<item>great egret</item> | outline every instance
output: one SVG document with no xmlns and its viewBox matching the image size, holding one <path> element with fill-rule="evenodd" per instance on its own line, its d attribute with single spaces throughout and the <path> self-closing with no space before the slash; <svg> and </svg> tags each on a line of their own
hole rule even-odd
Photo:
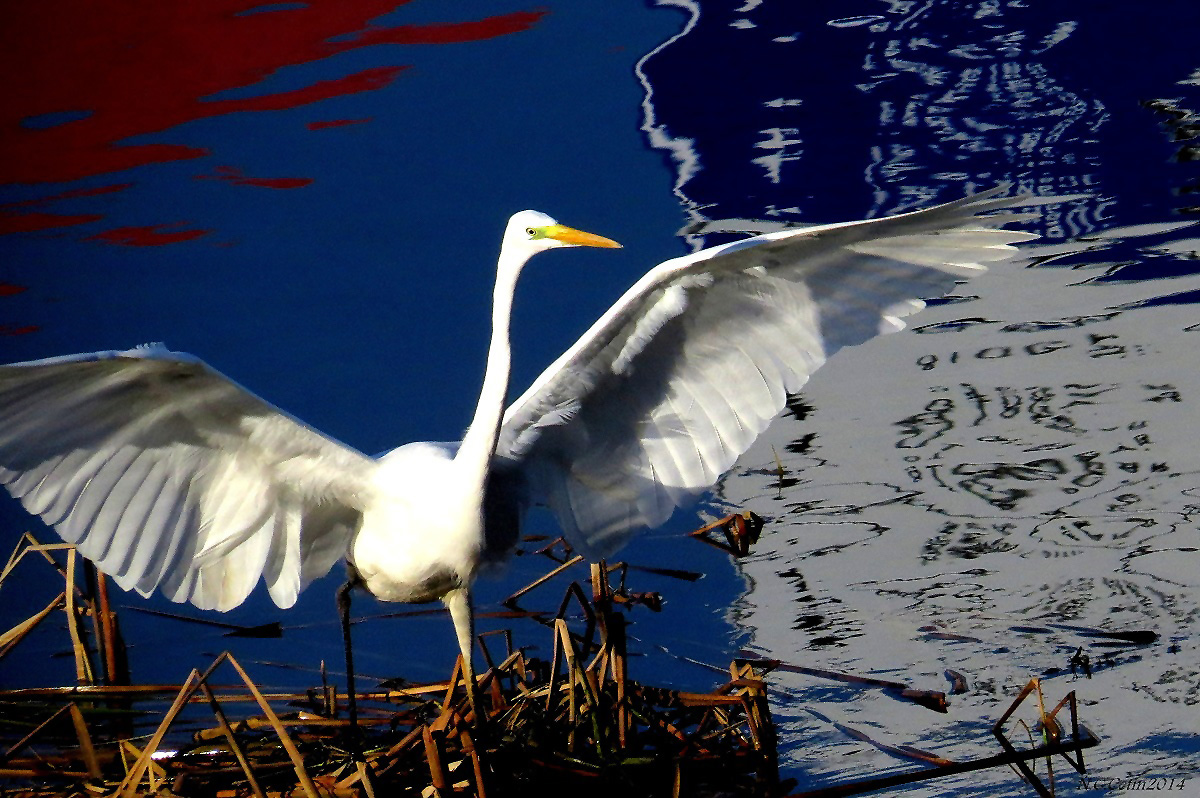
<svg viewBox="0 0 1200 798">
<path fill-rule="evenodd" d="M 458 446 L 415 442 L 373 459 L 308 427 L 193 358 L 154 346 L 49 359 L 0 367 L 0 483 L 122 587 L 226 611 L 242 603 L 261 577 L 277 606 L 291 607 L 303 586 L 346 557 L 367 590 L 384 601 L 443 601 L 452 613 L 467 684 L 473 686 L 471 584 L 481 563 L 512 547 L 523 508 L 535 503 L 549 506 L 571 544 L 592 557 L 610 553 L 636 530 L 659 525 L 725 473 L 825 359 L 839 349 L 903 327 L 903 318 L 924 306 L 919 298 L 944 295 L 958 279 L 1013 256 L 1015 244 L 1038 236 L 999 228 L 1031 214 L 980 214 L 1063 199 L 1003 196 L 1003 187 L 928 209 L 891 217 L 773 232 L 665 261 L 649 271 L 505 411 L 510 369 L 509 319 L 515 282 L 531 255 L 561 246 L 619 247 L 613 241 L 559 225 L 545 214 L 524 210 L 509 219 L 498 260 L 486 372 L 474 417 Z"/>
</svg>

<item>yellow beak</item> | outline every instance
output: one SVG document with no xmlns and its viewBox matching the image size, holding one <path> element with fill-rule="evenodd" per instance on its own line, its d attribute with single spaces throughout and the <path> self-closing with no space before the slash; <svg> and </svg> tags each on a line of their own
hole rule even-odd
<svg viewBox="0 0 1200 798">
<path fill-rule="evenodd" d="M 620 244 L 610 239 L 562 225 L 556 224 L 545 228 L 546 237 L 571 245 L 610 248 L 621 248 Z"/>
</svg>

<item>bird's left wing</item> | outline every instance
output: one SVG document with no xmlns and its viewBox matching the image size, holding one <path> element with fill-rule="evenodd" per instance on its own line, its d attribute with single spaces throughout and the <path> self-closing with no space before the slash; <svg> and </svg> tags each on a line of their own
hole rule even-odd
<svg viewBox="0 0 1200 798">
<path fill-rule="evenodd" d="M 1054 198 L 1000 197 L 997 189 L 932 208 L 899 216 L 771 233 L 664 262 L 647 273 L 521 396 L 505 414 L 497 456 L 520 473 L 530 500 L 550 506 L 571 543 L 592 556 L 610 553 L 636 530 L 657 525 L 718 480 L 783 408 L 787 400 L 834 351 L 904 327 L 902 318 L 924 307 L 920 299 L 944 295 L 957 280 L 1014 255 L 1012 244 L 1038 236 L 998 227 L 1030 217 L 1012 213 L 979 215 L 1012 207 L 1060 201 Z"/>
<path fill-rule="evenodd" d="M 175 601 L 224 610 L 239 605 L 262 576 L 276 604 L 290 607 L 304 583 L 323 574 L 344 554 L 376 466 L 375 461 L 289 417 L 194 358 L 157 347 L 144 347 L 126 352 L 108 352 L 0 366 L 0 484 L 125 588 L 148 594 L 156 588 Z"/>
</svg>

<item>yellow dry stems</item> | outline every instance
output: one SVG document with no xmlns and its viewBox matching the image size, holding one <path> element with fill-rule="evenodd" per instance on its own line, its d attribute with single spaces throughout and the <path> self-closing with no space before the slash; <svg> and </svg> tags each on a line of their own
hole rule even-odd
<svg viewBox="0 0 1200 798">
<path fill-rule="evenodd" d="M 359 693 L 359 737 L 351 736 L 348 720 L 340 716 L 338 692 L 322 672 L 321 687 L 302 693 L 263 691 L 231 653 L 223 653 L 203 672 L 193 669 L 182 686 L 112 684 L 120 643 L 103 591 L 75 586 L 75 552 L 63 544 L 44 545 L 26 535 L 0 574 L 0 585 L 27 553 L 41 554 L 64 579 L 64 591 L 44 609 L 0 635 L 0 658 L 13 650 L 30 631 L 61 607 L 66 609 L 79 686 L 0 690 L 0 712 L 10 728 L 31 729 L 0 754 L 0 778 L 13 784 L 5 795 L 38 798 L 68 794 L 134 798 L 196 794 L 263 798 L 390 795 L 477 796 L 572 792 L 578 797 L 608 795 L 636 784 L 636 793 L 679 796 L 709 792 L 735 796 L 781 796 L 776 746 L 765 675 L 775 668 L 890 692 L 918 704 L 945 712 L 945 697 L 899 683 L 764 660 L 740 658 L 731 662 L 728 681 L 705 694 L 639 684 L 630 675 L 626 616 L 637 604 L 657 608 L 659 597 L 627 588 L 628 564 L 592 563 L 588 582 L 570 582 L 555 612 L 512 612 L 547 625 L 552 647 L 548 662 L 529 656 L 508 630 L 483 633 L 476 641 L 488 668 L 476 676 L 482 717 L 474 717 L 459 662 L 446 682 L 381 688 Z M 879 742 L 847 726 L 841 731 L 891 754 L 931 766 L 924 771 L 866 779 L 858 787 L 903 783 L 986 767 L 1014 765 L 1040 795 L 1053 795 L 1053 780 L 1045 787 L 1024 761 L 1060 753 L 1082 773 L 1082 748 L 1098 741 L 1079 726 L 1073 692 L 1047 713 L 1038 680 L 1028 684 L 993 729 L 1006 753 L 972 762 L 952 762 L 933 753 Z M 746 554 L 761 528 L 762 520 L 749 513 L 729 516 L 692 534 L 737 556 Z M 1035 693 L 1044 742 L 1042 747 L 1019 752 L 1003 733 L 1004 726 L 1028 696 Z M 548 573 L 508 597 L 509 606 L 582 560 L 559 538 L 539 550 L 554 563 Z M 81 614 L 109 622 L 94 627 L 104 685 L 97 682 L 79 621 Z M 1055 716 L 1066 705 L 1071 709 L 1070 741 Z M 152 733 L 134 737 L 134 719 L 155 721 Z M 206 706 L 216 724 L 197 728 L 197 713 Z M 232 669 L 238 679 L 217 684 L 213 674 Z M 164 712 L 141 708 L 171 700 Z M 839 794 L 856 794 L 855 785 L 841 785 Z M 497 635 L 503 640 L 503 655 L 494 649 Z M 66 551 L 64 567 L 53 556 Z"/>
</svg>

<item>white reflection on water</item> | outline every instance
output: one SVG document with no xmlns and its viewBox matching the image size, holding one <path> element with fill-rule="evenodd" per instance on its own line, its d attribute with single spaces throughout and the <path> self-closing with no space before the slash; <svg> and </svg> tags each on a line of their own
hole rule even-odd
<svg viewBox="0 0 1200 798">
<path fill-rule="evenodd" d="M 870 195 L 866 215 L 883 215 L 950 200 L 1003 181 L 1038 194 L 1090 193 L 1091 200 L 1049 208 L 1032 228 L 1046 236 L 1028 268 L 1010 264 L 962 287 L 962 301 L 938 305 L 911 320 L 918 329 L 837 353 L 721 487 L 719 511 L 746 508 L 769 517 L 768 530 L 743 568 L 750 588 L 731 615 L 758 653 L 812 668 L 836 669 L 949 692 L 945 670 L 962 672 L 968 685 L 942 716 L 877 692 L 787 672 L 774 675 L 785 772 L 808 786 L 913 765 L 852 738 L 835 724 L 857 727 L 885 743 L 916 745 L 956 759 L 995 753 L 990 727 L 1030 676 L 1044 676 L 1051 701 L 1077 688 L 1085 721 L 1106 740 L 1087 756 L 1095 776 L 1192 774 L 1187 787 L 1200 789 L 1200 756 L 1194 705 L 1200 701 L 1197 636 L 1200 559 L 1200 436 L 1195 431 L 1200 389 L 1200 314 L 1194 305 L 1161 303 L 1163 296 L 1197 290 L 1197 230 L 1176 224 L 1169 208 L 1194 204 L 1195 174 L 1166 163 L 1163 132 L 1178 142 L 1175 163 L 1195 161 L 1194 74 L 1130 59 L 1117 87 L 1102 83 L 1113 55 L 1096 41 L 1121 41 L 1123 14 L 1084 14 L 1067 5 L 947 0 L 860 3 L 831 20 L 812 4 L 748 3 L 736 8 L 685 0 L 658 0 L 689 12 L 681 33 L 641 59 L 647 141 L 671 157 L 689 245 L 712 245 L 711 233 L 765 229 L 723 216 L 822 223 L 843 217 L 826 209 Z M 1015 794 L 1020 788 L 1011 772 L 1000 770 L 906 790 L 905 795 Z M 1156 642 L 1139 646 L 1094 636 L 1092 630 L 1156 633 Z M 1068 663 L 1077 650 L 1090 656 L 1095 675 L 1073 681 Z M 1167 25 L 1185 3 L 1147 13 Z M 1148 219 L 1163 222 L 1111 230 L 1113 224 Z M 704 107 L 694 114 L 672 89 Z M 1145 281 L 1147 273 L 1185 276 Z"/>
<path fill-rule="evenodd" d="M 1163 225 L 1107 233 L 1090 241 L 1032 247 L 1034 265 L 1001 267 L 961 288 L 973 298 L 932 308 L 914 319 L 920 332 L 888 336 L 838 354 L 804 390 L 796 412 L 776 422 L 722 487 L 721 500 L 768 517 L 768 531 L 743 566 L 752 588 L 735 609 L 736 623 L 751 631 L 754 651 L 798 665 L 847 671 L 948 692 L 947 668 L 965 675 L 968 687 L 942 716 L 872 691 L 785 673 L 774 676 L 789 765 L 815 777 L 847 778 L 905 764 L 839 732 L 833 722 L 856 726 L 891 744 L 916 745 L 952 758 L 992 754 L 989 727 L 1030 677 L 1045 675 L 1049 701 L 1077 689 L 1085 723 L 1106 739 L 1088 758 L 1105 773 L 1189 774 L 1199 769 L 1194 706 L 1200 699 L 1200 657 L 1197 652 L 1200 574 L 1200 440 L 1195 423 L 1200 395 L 1200 314 L 1194 305 L 1142 305 L 1143 300 L 1200 287 L 1200 276 L 1128 283 L 1091 280 L 1113 268 L 1103 249 L 1062 257 L 1069 250 L 1119 243 L 1144 256 L 1196 258 L 1194 230 Z M 1157 633 L 1157 642 L 1139 647 L 1092 636 L 1090 630 Z M 1016 786 L 1010 772 L 998 771 L 953 782 L 959 787 L 993 782 L 998 795 Z M 1094 678 L 1072 680 L 1068 660 L 1079 647 L 1091 657 Z M 915 788 L 914 795 L 953 794 L 953 785 Z M 1140 247 L 1122 238 L 1140 233 Z"/>
</svg>

